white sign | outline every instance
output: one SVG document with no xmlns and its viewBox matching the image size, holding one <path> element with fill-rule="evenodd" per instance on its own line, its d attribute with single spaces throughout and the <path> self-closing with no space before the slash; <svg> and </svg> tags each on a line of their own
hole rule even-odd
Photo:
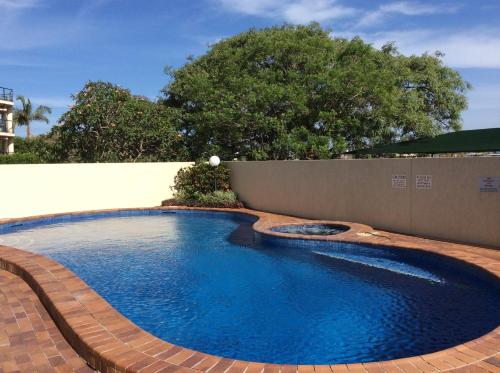
<svg viewBox="0 0 500 373">
<path fill-rule="evenodd" d="M 416 188 L 419 189 L 431 189 L 432 187 L 432 175 L 416 175 Z"/>
<path fill-rule="evenodd" d="M 392 175 L 392 188 L 402 189 L 407 187 L 407 175 Z"/>
<path fill-rule="evenodd" d="M 488 176 L 484 177 L 480 177 L 480 192 L 499 192 L 500 186 L 500 177 L 497 177 Z"/>
</svg>

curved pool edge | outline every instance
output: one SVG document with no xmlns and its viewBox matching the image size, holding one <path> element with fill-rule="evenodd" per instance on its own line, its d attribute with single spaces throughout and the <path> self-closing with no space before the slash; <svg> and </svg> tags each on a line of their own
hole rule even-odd
<svg viewBox="0 0 500 373">
<path fill-rule="evenodd" d="M 146 372 L 173 371 L 222 373 L 227 371 L 233 373 L 246 371 L 250 373 L 265 371 L 289 373 L 352 371 L 442 371 L 473 367 L 489 370 L 497 369 L 500 361 L 500 327 L 477 339 L 448 349 L 429 354 L 388 361 L 353 364 L 303 366 L 256 363 L 219 357 L 176 346 L 151 335 L 123 316 L 83 281 L 64 266 L 42 255 L 0 245 L 0 268 L 19 276 L 33 289 L 64 336 L 77 352 L 83 358 L 94 368 L 102 372 Z M 101 210 L 37 216 L 4 220 L 0 224 L 7 224 L 40 219 L 49 219 L 67 215 L 102 214 L 122 211 L 153 210 L 186 210 L 219 211 L 250 215 L 258 219 L 254 224 L 254 230 L 262 234 L 290 238 L 351 242 L 385 246 L 395 248 L 424 250 L 455 258 L 482 268 L 500 279 L 500 251 L 376 231 L 366 225 L 351 223 L 327 221 L 315 221 L 245 209 L 217 209 L 174 207 L 158 207 L 154 208 Z M 303 222 L 346 224 L 352 229 L 334 236 L 315 237 L 271 232 L 272 227 Z"/>
</svg>

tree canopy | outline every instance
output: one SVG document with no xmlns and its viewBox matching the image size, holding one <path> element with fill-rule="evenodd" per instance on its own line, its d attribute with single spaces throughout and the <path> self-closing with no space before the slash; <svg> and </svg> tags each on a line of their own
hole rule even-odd
<svg viewBox="0 0 500 373">
<path fill-rule="evenodd" d="M 240 159 L 256 160 L 279 159 L 325 159 L 335 157 L 347 150 L 354 150 L 373 145 L 436 135 L 461 128 L 461 112 L 467 107 L 466 92 L 470 87 L 457 72 L 443 64 L 440 53 L 405 57 L 390 43 L 378 49 L 358 38 L 348 39 L 332 37 L 332 33 L 316 24 L 306 26 L 282 25 L 259 30 L 253 29 L 223 40 L 209 47 L 208 51 L 177 69 L 166 69 L 171 77 L 169 84 L 164 87 L 159 102 L 133 95 L 128 90 L 106 82 L 89 82 L 73 97 L 75 104 L 61 118 L 47 138 L 41 138 L 33 152 L 50 161 L 75 162 L 112 162 L 198 160 L 217 153 L 223 160 Z"/>
<path fill-rule="evenodd" d="M 176 110 L 178 115 L 177 128 L 192 160 L 218 153 L 224 159 L 243 158 L 255 160 L 276 159 L 308 159 L 331 158 L 348 149 L 352 150 L 369 145 L 416 137 L 431 136 L 461 127 L 461 113 L 467 106 L 465 93 L 469 87 L 457 72 L 443 65 L 439 55 L 402 56 L 391 43 L 379 50 L 357 38 L 350 40 L 332 37 L 329 31 L 316 24 L 306 26 L 287 25 L 259 30 L 252 29 L 212 45 L 206 54 L 189 60 L 182 68 L 170 70 L 171 81 L 163 90 L 165 107 Z"/>
<path fill-rule="evenodd" d="M 88 82 L 82 90 L 73 97 L 75 102 L 71 109 L 61 117 L 59 126 L 54 127 L 51 137 L 56 139 L 54 147 L 58 159 L 62 161 L 101 162 L 169 161 L 186 158 L 179 140 L 179 135 L 173 122 L 176 115 L 175 111 L 139 96 L 134 96 L 127 90 L 110 83 L 102 82 Z"/>
</svg>

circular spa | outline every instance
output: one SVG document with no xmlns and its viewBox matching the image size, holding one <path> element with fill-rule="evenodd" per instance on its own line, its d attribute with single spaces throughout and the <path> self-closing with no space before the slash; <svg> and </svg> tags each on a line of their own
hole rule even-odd
<svg viewBox="0 0 500 373">
<path fill-rule="evenodd" d="M 19 248 L 45 255 L 61 263 L 74 272 L 121 313 L 148 332 L 177 345 L 220 356 L 250 361 L 293 364 L 325 364 L 380 361 L 430 353 L 463 343 L 488 333 L 500 324 L 500 296 L 498 279 L 478 268 L 457 260 L 422 251 L 395 249 L 356 244 L 275 237 L 256 234 L 251 225 L 256 219 L 240 214 L 208 212 L 151 210 L 147 211 L 122 211 L 113 213 L 53 218 L 0 227 L 0 244 Z"/>
<path fill-rule="evenodd" d="M 305 235 L 310 236 L 323 236 L 336 235 L 348 231 L 349 227 L 344 225 L 338 224 L 328 224 L 302 224 L 290 225 L 274 227 L 271 230 L 274 232 L 289 234 Z"/>
</svg>

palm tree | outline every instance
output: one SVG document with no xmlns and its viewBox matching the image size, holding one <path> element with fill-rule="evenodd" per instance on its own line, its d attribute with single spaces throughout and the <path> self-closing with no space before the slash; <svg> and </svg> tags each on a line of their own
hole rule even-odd
<svg viewBox="0 0 500 373">
<path fill-rule="evenodd" d="M 16 100 L 20 101 L 22 107 L 14 109 L 14 124 L 21 126 L 26 126 L 26 140 L 30 141 L 29 140 L 31 136 L 30 125 L 32 121 L 42 121 L 49 124 L 49 120 L 44 114 L 51 114 L 52 112 L 51 108 L 43 105 L 38 106 L 33 113 L 33 107 L 30 99 L 27 99 L 23 96 L 17 96 Z"/>
</svg>

